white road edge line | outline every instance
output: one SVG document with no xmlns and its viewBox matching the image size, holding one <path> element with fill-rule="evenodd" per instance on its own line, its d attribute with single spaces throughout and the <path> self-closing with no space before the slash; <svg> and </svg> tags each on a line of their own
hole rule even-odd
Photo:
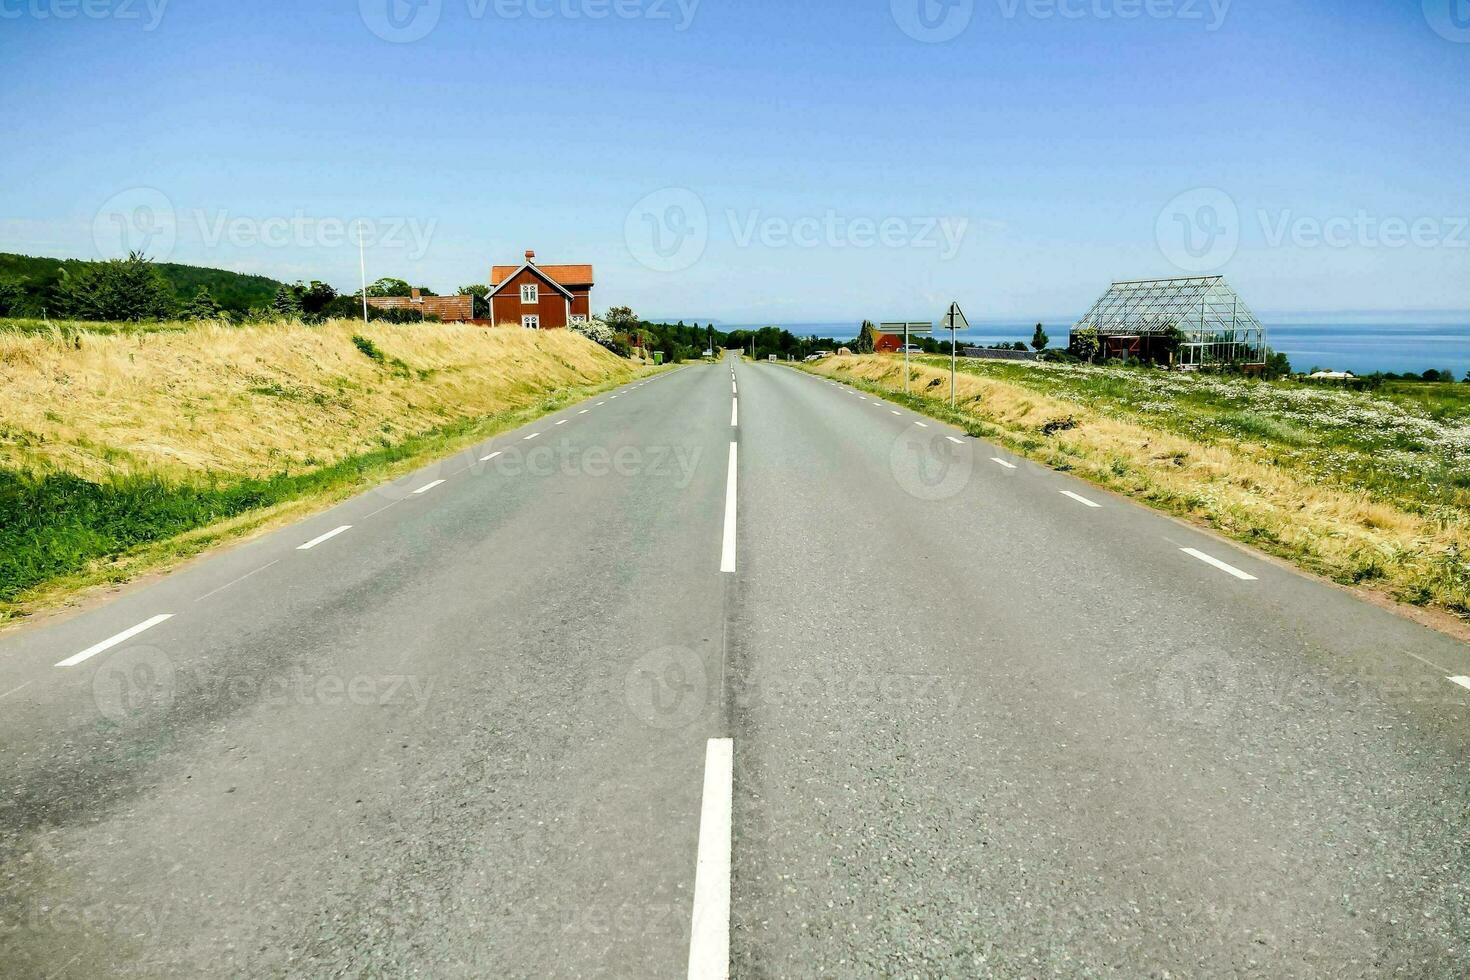
<svg viewBox="0 0 1470 980">
<path fill-rule="evenodd" d="M 730 445 L 727 479 L 727 494 L 723 530 L 721 571 L 727 573 L 736 572 L 737 460 L 737 444 L 732 441 Z"/>
<path fill-rule="evenodd" d="M 730 426 L 734 427 L 738 427 L 738 399 L 732 399 L 732 409 Z"/>
<path fill-rule="evenodd" d="M 1451 676 L 1446 678 L 1451 682 L 1460 686 L 1470 689 L 1470 677 L 1464 676 Z"/>
<path fill-rule="evenodd" d="M 1017 469 L 1016 465 L 998 457 L 992 457 L 991 460 L 999 465 L 1009 469 Z"/>
<path fill-rule="evenodd" d="M 320 544 L 352 528 L 352 525 L 343 525 L 316 537 L 298 546 L 296 550 L 310 550 Z"/>
<path fill-rule="evenodd" d="M 1091 508 L 1098 508 L 1102 506 L 1082 496 L 1071 491 L 1064 490 L 1060 493 Z"/>
<path fill-rule="evenodd" d="M 414 494 L 423 494 L 444 483 L 444 479 L 437 479 L 413 491 Z"/>
<path fill-rule="evenodd" d="M 729 973 L 733 772 L 733 739 L 715 738 L 707 741 L 687 977 L 691 980 L 727 980 Z"/>
<path fill-rule="evenodd" d="M 503 451 L 496 451 L 480 458 L 480 461 L 488 461 L 493 459 L 501 455 Z"/>
<path fill-rule="evenodd" d="M 56 667 L 65 668 L 74 666 L 171 618 L 173 614 L 159 614 L 115 635 L 55 664 Z"/>
<path fill-rule="evenodd" d="M 1256 577 L 1194 548 L 1185 548 L 1179 549 L 1185 553 L 1221 570 L 1239 579 L 1247 581 L 1255 581 Z"/>
</svg>

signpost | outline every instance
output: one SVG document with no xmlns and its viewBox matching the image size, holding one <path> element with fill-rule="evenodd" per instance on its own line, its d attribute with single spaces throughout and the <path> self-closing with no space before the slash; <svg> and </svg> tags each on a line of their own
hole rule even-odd
<svg viewBox="0 0 1470 980">
<path fill-rule="evenodd" d="M 969 325 L 965 316 L 957 302 L 952 302 L 943 319 L 945 328 L 949 329 L 951 333 L 951 409 L 955 409 L 956 401 L 956 374 L 957 356 L 956 331 L 962 329 L 968 329 Z"/>
<path fill-rule="evenodd" d="M 931 335 L 933 330 L 933 324 L 924 322 L 896 322 L 894 323 L 882 323 L 881 330 L 885 333 L 896 333 L 902 329 L 903 336 L 905 394 L 909 391 L 909 334 Z"/>
</svg>

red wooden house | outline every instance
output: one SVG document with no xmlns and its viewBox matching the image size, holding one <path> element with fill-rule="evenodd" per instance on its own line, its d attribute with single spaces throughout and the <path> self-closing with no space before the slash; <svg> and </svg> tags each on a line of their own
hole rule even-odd
<svg viewBox="0 0 1470 980">
<path fill-rule="evenodd" d="M 533 329 L 565 328 L 569 323 L 587 320 L 591 314 L 590 294 L 594 283 L 592 266 L 584 264 L 562 265 L 537 265 L 534 251 L 527 250 L 521 266 L 493 266 L 490 278 L 490 318 L 495 324 L 514 324 Z"/>
</svg>

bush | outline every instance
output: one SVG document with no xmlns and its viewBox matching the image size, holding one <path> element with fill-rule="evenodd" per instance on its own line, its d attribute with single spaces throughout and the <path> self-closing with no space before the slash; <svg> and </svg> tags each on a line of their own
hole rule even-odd
<svg viewBox="0 0 1470 980">
<path fill-rule="evenodd" d="M 141 252 L 131 252 L 128 258 L 89 264 L 76 271 L 64 270 L 59 288 L 64 314 L 78 319 L 108 321 L 132 321 L 164 319 L 174 313 L 175 299 L 171 286 L 154 265 Z"/>
</svg>

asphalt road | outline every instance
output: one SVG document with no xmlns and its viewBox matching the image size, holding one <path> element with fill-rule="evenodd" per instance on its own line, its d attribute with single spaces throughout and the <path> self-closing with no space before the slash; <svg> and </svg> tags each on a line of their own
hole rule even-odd
<svg viewBox="0 0 1470 980">
<path fill-rule="evenodd" d="M 92 609 L 0 637 L 0 976 L 271 976 L 741 976 L 1470 976 L 1469 693 L 1469 647 L 1186 526 L 866 395 L 777 365 L 692 365 L 575 406 L 300 523 L 198 562 Z"/>
</svg>

